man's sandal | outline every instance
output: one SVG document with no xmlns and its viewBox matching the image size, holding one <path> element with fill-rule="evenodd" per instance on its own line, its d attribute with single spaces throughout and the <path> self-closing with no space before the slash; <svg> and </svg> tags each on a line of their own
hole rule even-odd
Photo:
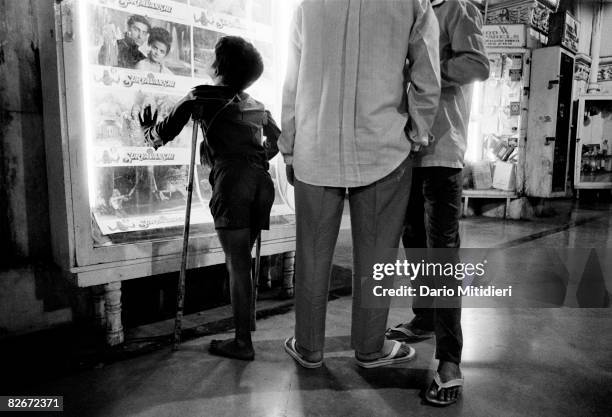
<svg viewBox="0 0 612 417">
<path fill-rule="evenodd" d="M 443 383 L 438 372 L 436 372 L 433 380 L 430 385 L 425 394 L 425 399 L 428 403 L 439 406 L 447 406 L 452 404 L 456 402 L 460 396 L 460 394 L 453 400 L 445 401 L 439 399 L 439 394 L 444 390 L 452 388 L 461 387 L 464 385 L 464 378 L 453 379 Z"/>
<path fill-rule="evenodd" d="M 392 328 L 387 329 L 385 335 L 387 339 L 410 343 L 415 343 L 423 341 L 429 339 L 434 335 L 434 331 L 422 330 L 417 328 L 410 323 L 406 326 L 405 324 L 400 324 Z"/>
<path fill-rule="evenodd" d="M 416 353 L 415 349 L 407 345 L 407 344 L 395 341 L 391 352 L 387 355 L 371 361 L 355 359 L 357 363 L 360 367 L 367 368 L 372 368 L 408 362 L 412 360 L 416 357 Z M 403 351 L 399 351 L 403 348 Z"/>
<path fill-rule="evenodd" d="M 298 364 L 307 369 L 313 369 L 321 367 L 323 363 L 323 359 L 317 362 L 311 362 L 305 359 L 305 357 L 297 350 L 296 345 L 296 341 L 295 337 L 291 337 L 286 339 L 284 343 L 284 349 Z"/>
</svg>

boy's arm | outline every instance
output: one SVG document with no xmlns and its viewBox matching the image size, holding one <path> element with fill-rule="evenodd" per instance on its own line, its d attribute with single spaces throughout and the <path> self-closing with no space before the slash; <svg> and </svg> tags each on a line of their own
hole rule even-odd
<svg viewBox="0 0 612 417">
<path fill-rule="evenodd" d="M 263 132 L 266 138 L 263 144 L 264 148 L 266 152 L 266 157 L 268 161 L 272 159 L 279 151 L 278 144 L 278 140 L 281 134 L 281 131 L 270 113 L 267 109 L 265 112 L 266 116 L 266 120 L 263 126 Z"/>
<path fill-rule="evenodd" d="M 447 30 L 451 35 L 452 57 L 441 62 L 442 88 L 461 86 L 477 81 L 485 81 L 489 76 L 489 61 L 486 52 L 482 30 L 482 17 L 476 6 L 466 1 L 463 5 L 459 2 L 447 2 L 443 7 L 450 7 L 454 8 L 449 19 Z"/>
<path fill-rule="evenodd" d="M 156 149 L 174 139 L 181 131 L 191 117 L 192 110 L 194 99 L 193 93 L 191 92 L 176 104 L 172 111 L 164 120 L 155 125 L 155 119 L 141 121 L 141 125 L 146 141 L 150 143 Z"/>
</svg>

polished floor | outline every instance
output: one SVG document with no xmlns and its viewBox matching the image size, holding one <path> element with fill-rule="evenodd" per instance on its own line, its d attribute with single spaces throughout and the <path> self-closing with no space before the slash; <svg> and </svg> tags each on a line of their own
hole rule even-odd
<svg viewBox="0 0 612 417">
<path fill-rule="evenodd" d="M 432 408 L 422 403 L 420 392 L 430 382 L 435 365 L 433 341 L 416 344 L 417 359 L 405 365 L 368 370 L 358 369 L 349 346 L 350 322 L 350 297 L 343 297 L 329 302 L 325 366 L 316 370 L 301 370 L 282 350 L 283 339 L 293 333 L 294 311 L 261 320 L 255 335 L 256 360 L 249 363 L 218 358 L 206 353 L 212 336 L 185 342 L 177 353 L 167 349 L 43 383 L 32 382 L 32 392 L 64 395 L 65 415 L 78 416 L 343 416 L 612 416 L 612 309 L 576 308 L 465 308 L 462 321 L 465 341 L 462 367 L 466 382 L 461 402 L 447 408 Z M 550 221 L 515 222 L 492 219 L 469 219 L 462 222 L 463 246 L 475 248 L 503 247 L 564 248 L 612 248 L 612 210 L 573 210 L 568 220 L 556 225 Z M 344 221 L 336 261 L 340 264 L 350 264 L 349 232 Z M 409 318 L 410 310 L 397 308 L 390 311 L 389 326 Z M 612 293 L 612 276 L 605 276 L 605 286 Z"/>
</svg>

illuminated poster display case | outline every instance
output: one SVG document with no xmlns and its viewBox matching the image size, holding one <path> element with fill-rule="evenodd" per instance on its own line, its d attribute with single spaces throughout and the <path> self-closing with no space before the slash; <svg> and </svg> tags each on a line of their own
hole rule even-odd
<svg viewBox="0 0 612 417">
<path fill-rule="evenodd" d="M 54 260 L 81 286 L 99 285 L 179 270 L 186 199 L 185 186 L 190 153 L 191 121 L 175 140 L 156 151 L 146 146 L 138 121 L 138 113 L 149 104 L 163 117 L 194 85 L 211 83 L 209 69 L 214 57 L 214 44 L 223 35 L 238 35 L 250 40 L 262 54 L 265 70 L 262 78 L 247 91 L 262 103 L 279 119 L 287 23 L 292 1 L 272 0 L 66 0 L 59 2 L 36 2 L 40 38 L 45 128 Z M 198 165 L 192 210 L 189 269 L 224 262 L 224 256 L 215 233 L 208 205 L 211 193 L 208 178 L 209 168 Z M 295 231 L 291 188 L 287 185 L 281 158 L 277 157 L 271 164 L 271 174 L 276 186 L 276 200 L 272 211 L 271 230 L 263 233 L 262 255 L 294 251 Z"/>
</svg>

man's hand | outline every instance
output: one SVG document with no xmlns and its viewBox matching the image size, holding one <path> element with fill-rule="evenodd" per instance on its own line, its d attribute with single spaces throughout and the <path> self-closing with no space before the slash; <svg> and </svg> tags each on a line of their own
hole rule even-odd
<svg viewBox="0 0 612 417">
<path fill-rule="evenodd" d="M 294 186 L 295 178 L 293 166 L 291 164 L 287 164 L 289 165 L 286 165 L 286 171 L 287 179 L 290 185 L 293 186 Z"/>
<path fill-rule="evenodd" d="M 143 112 L 139 114 L 139 121 L 142 129 L 147 128 L 155 125 L 157 121 L 158 111 L 156 110 L 154 114 L 152 114 L 152 110 L 150 105 L 149 105 L 144 108 Z"/>
</svg>

